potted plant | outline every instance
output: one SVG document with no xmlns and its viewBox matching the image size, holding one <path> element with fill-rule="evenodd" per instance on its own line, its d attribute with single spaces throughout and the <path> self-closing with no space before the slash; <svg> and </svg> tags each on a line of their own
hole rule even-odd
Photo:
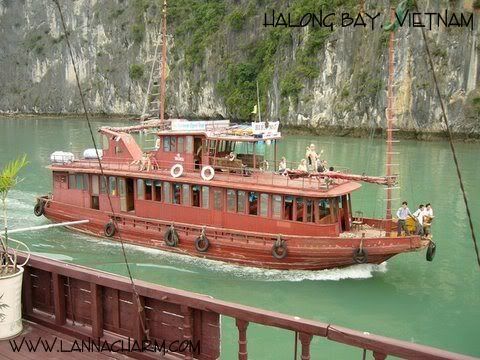
<svg viewBox="0 0 480 360">
<path fill-rule="evenodd" d="M 0 238 L 1 242 L 0 247 L 0 340 L 16 336 L 22 331 L 21 294 L 23 274 L 23 266 L 26 262 L 20 265 L 17 262 L 17 256 L 16 249 L 11 248 L 10 243 L 14 243 L 22 245 L 28 249 L 25 244 L 8 238 L 7 198 L 10 190 L 14 188 L 21 180 L 18 176 L 19 172 L 27 165 L 26 154 L 5 165 L 0 172 L 0 197 L 4 226 L 4 231 Z"/>
</svg>

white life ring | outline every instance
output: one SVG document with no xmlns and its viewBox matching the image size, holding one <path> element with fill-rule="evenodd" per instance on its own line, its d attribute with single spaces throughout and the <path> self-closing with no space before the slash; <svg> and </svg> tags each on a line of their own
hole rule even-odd
<svg viewBox="0 0 480 360">
<path fill-rule="evenodd" d="M 208 181 L 212 180 L 214 178 L 215 174 L 214 168 L 210 166 L 206 166 L 202 168 L 201 172 L 201 176 L 203 180 Z"/>
<path fill-rule="evenodd" d="M 171 175 L 173 178 L 177 178 L 181 176 L 183 173 L 184 169 L 182 165 L 180 164 L 176 164 L 172 166 L 170 171 Z"/>
</svg>

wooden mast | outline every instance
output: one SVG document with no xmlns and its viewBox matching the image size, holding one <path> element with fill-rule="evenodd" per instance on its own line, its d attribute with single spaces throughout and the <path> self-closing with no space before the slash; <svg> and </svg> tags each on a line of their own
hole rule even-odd
<svg viewBox="0 0 480 360">
<path fill-rule="evenodd" d="M 393 139 L 393 135 L 394 109 L 393 83 L 394 79 L 394 27 L 390 30 L 389 39 L 388 78 L 387 95 L 387 140 L 386 163 L 386 175 L 387 179 L 386 198 L 386 236 L 390 236 L 391 232 L 391 225 L 392 213 L 391 209 L 392 205 L 392 190 L 393 182 L 392 171 Z M 391 23 L 393 24 L 395 20 L 395 10 L 391 8 Z"/>
<path fill-rule="evenodd" d="M 159 109 L 159 117 L 161 122 L 165 121 L 164 120 L 165 101 L 166 79 L 166 70 L 167 62 L 166 58 L 167 52 L 167 38 L 166 34 L 167 24 L 167 0 L 164 0 L 162 12 L 163 12 L 162 29 L 162 55 L 161 59 L 162 63 L 161 68 L 161 81 Z"/>
</svg>

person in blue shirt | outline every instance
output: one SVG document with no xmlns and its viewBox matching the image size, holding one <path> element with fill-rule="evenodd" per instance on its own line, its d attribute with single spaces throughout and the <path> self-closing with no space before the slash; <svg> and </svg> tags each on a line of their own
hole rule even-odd
<svg viewBox="0 0 480 360">
<path fill-rule="evenodd" d="M 410 233 L 407 227 L 406 226 L 406 220 L 408 216 L 412 216 L 412 215 L 408 207 L 407 208 L 408 203 L 406 201 L 402 201 L 402 205 L 398 210 L 396 214 L 396 215 L 398 219 L 397 228 L 397 236 L 401 235 L 402 230 L 404 230 L 406 235 L 410 235 Z"/>
</svg>

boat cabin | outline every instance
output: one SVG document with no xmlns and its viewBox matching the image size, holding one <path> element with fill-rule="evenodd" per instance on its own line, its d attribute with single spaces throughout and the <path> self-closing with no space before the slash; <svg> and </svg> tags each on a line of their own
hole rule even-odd
<svg viewBox="0 0 480 360">
<path fill-rule="evenodd" d="M 276 164 L 276 142 L 280 137 L 279 133 L 271 134 L 266 138 L 259 136 L 247 127 L 223 128 L 218 123 L 216 128 L 210 130 L 186 129 L 170 129 L 156 132 L 157 139 L 155 150 L 150 152 L 152 160 L 152 169 L 142 171 L 135 162 L 145 155 L 131 134 L 103 129 L 104 140 L 102 166 L 106 177 L 101 178 L 97 160 L 80 160 L 67 164 L 52 164 L 53 176 L 53 199 L 79 207 L 110 213 L 107 192 L 111 198 L 115 212 L 145 219 L 159 219 L 170 222 L 213 226 L 227 229 L 246 230 L 259 229 L 266 233 L 312 236 L 338 236 L 340 232 L 350 229 L 351 205 L 350 192 L 360 187 L 359 183 L 349 182 L 340 183 L 329 189 L 320 188 L 317 180 L 290 180 L 286 177 L 264 168 L 267 161 L 263 148 L 268 140 L 274 148 L 273 170 Z M 207 164 L 215 169 L 215 177 L 209 181 L 202 179 L 198 171 Z M 183 164 L 183 176 L 173 177 L 169 170 L 174 164 Z"/>
</svg>

